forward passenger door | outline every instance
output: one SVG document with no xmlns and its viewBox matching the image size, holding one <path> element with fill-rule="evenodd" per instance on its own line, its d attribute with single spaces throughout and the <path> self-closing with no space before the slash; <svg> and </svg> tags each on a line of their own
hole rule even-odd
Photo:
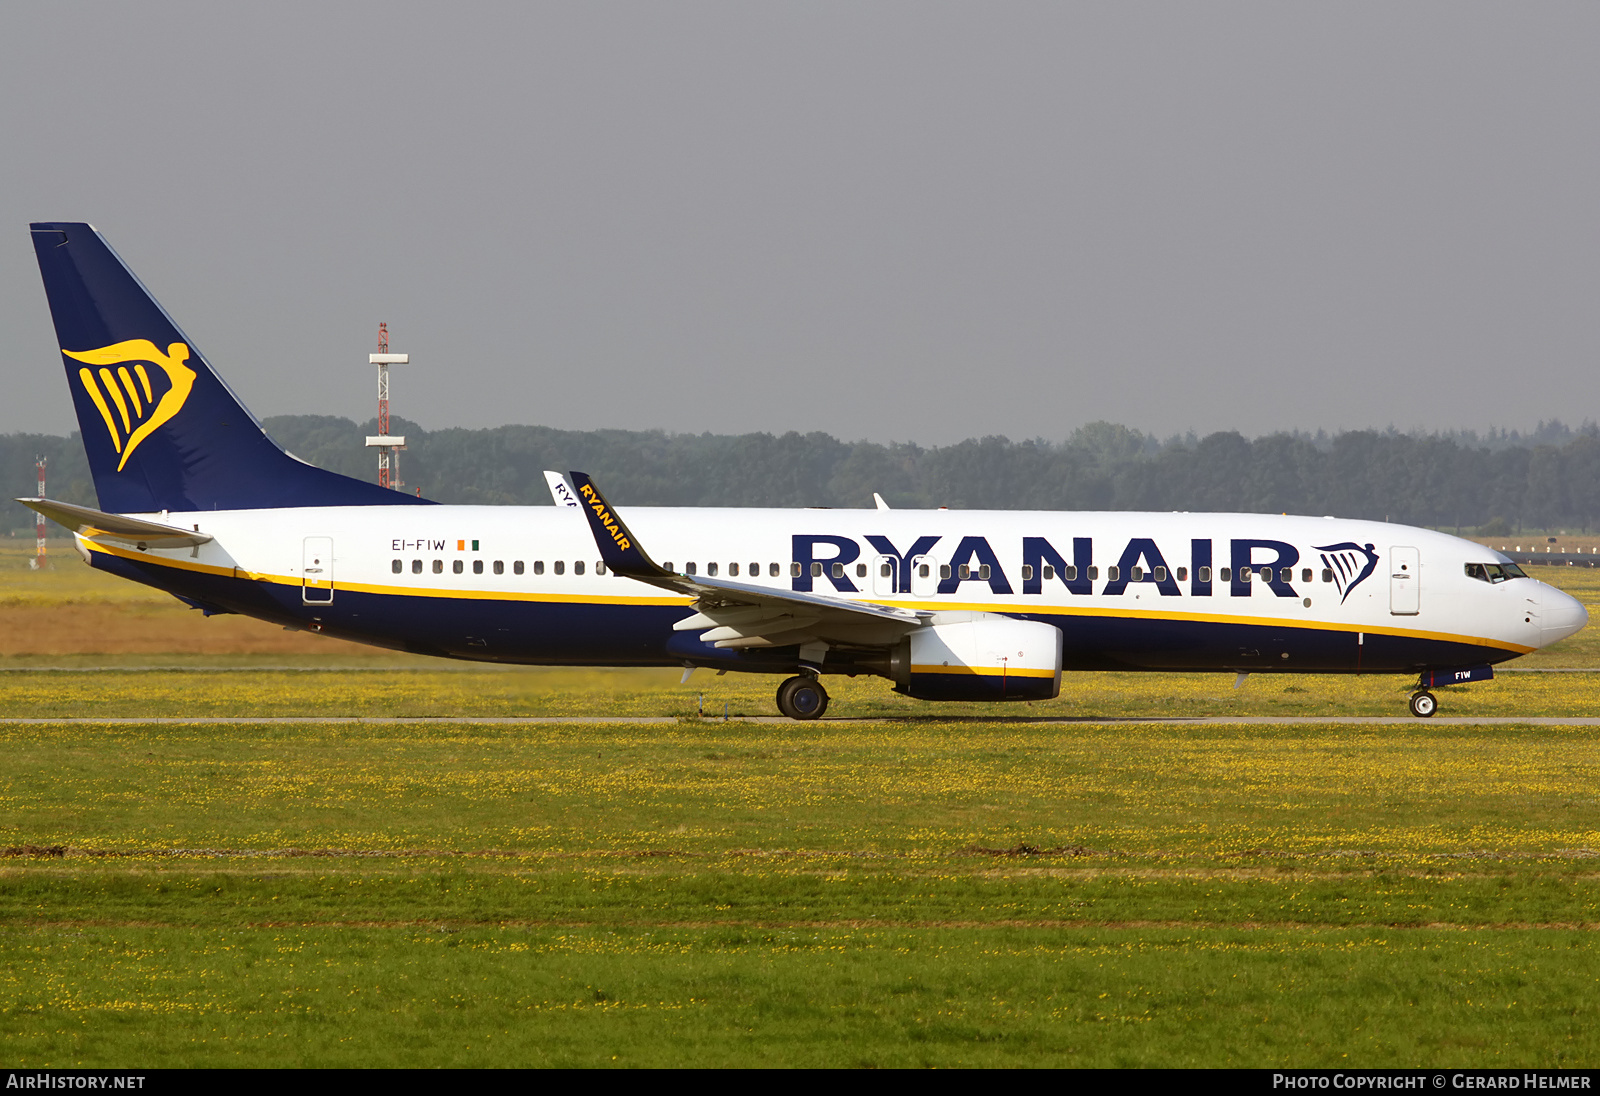
<svg viewBox="0 0 1600 1096">
<path fill-rule="evenodd" d="M 1413 547 L 1394 546 L 1390 550 L 1391 592 L 1391 615 L 1417 615 L 1420 609 L 1420 551 Z"/>
</svg>

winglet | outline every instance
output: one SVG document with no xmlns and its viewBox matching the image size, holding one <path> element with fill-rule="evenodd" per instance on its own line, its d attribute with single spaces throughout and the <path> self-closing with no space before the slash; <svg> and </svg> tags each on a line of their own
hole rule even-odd
<svg viewBox="0 0 1600 1096">
<path fill-rule="evenodd" d="M 558 472 L 545 469 L 544 474 L 555 505 L 559 507 L 576 508 L 580 505 L 573 488 L 569 485 L 565 476 Z"/>
<path fill-rule="evenodd" d="M 673 576 L 649 557 L 585 472 L 571 471 L 567 474 L 576 492 L 604 562 L 613 573 L 629 577 L 653 579 Z"/>
</svg>

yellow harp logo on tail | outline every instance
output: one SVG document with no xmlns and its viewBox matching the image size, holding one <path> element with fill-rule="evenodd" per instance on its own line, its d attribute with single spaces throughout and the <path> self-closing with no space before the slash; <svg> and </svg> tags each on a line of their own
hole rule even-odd
<svg viewBox="0 0 1600 1096">
<path fill-rule="evenodd" d="M 84 352 L 61 351 L 69 357 L 86 364 L 77 375 L 101 415 L 120 458 L 117 471 L 121 471 L 136 448 L 148 436 L 178 413 L 189 396 L 196 373 L 185 364 L 190 349 L 182 342 L 171 343 L 164 354 L 149 340 L 135 339 Z M 156 366 L 165 375 L 152 379 L 147 364 Z"/>
</svg>

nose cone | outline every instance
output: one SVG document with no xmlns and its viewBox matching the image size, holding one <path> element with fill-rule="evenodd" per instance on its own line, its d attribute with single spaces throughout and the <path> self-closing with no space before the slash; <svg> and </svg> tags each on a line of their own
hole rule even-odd
<svg viewBox="0 0 1600 1096">
<path fill-rule="evenodd" d="M 1541 646 L 1548 646 L 1576 633 L 1587 624 L 1588 614 L 1582 603 L 1567 594 L 1545 584 L 1542 591 L 1541 632 Z"/>
</svg>

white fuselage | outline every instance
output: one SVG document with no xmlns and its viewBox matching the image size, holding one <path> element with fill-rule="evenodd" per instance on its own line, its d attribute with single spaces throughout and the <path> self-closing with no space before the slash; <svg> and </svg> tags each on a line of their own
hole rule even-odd
<svg viewBox="0 0 1600 1096">
<path fill-rule="evenodd" d="M 1385 523 L 1299 516 L 1182 513 L 670 508 L 630 507 L 620 513 L 655 560 L 675 571 L 724 577 L 748 584 L 937 612 L 978 612 L 1052 621 L 1064 631 L 1066 667 L 1288 671 L 1392 670 L 1497 662 L 1547 645 L 1582 628 L 1587 616 L 1576 600 L 1530 577 L 1484 582 L 1467 565 L 1504 563 L 1498 552 L 1447 534 Z M 667 647 L 673 622 L 692 612 L 689 598 L 605 572 L 583 512 L 562 507 L 378 506 L 151 514 L 150 520 L 205 532 L 215 539 L 195 549 L 141 550 L 81 540 L 94 563 L 215 607 L 308 626 L 357 640 L 462 657 L 524 662 L 679 663 L 685 654 Z"/>
</svg>

